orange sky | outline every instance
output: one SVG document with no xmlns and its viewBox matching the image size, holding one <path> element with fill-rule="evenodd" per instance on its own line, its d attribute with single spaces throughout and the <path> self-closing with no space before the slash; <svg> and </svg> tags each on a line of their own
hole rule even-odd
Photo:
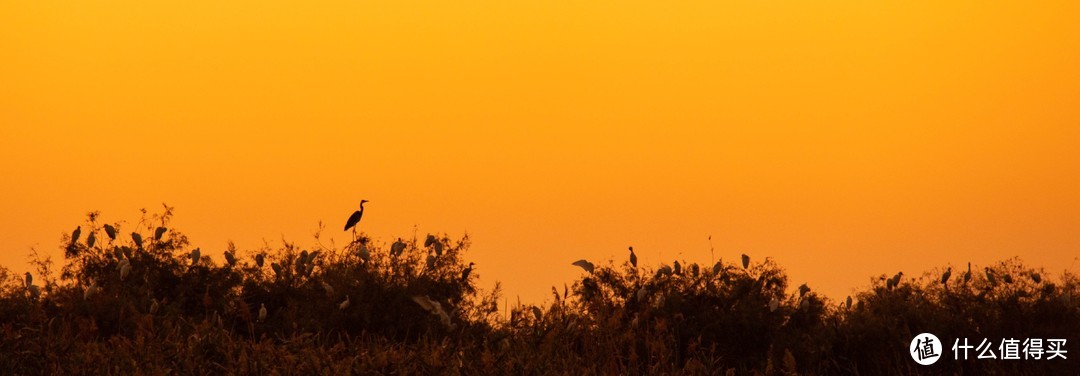
<svg viewBox="0 0 1080 376">
<path fill-rule="evenodd" d="M 204 249 L 222 249 L 230 238 L 246 250 L 287 239 L 309 246 L 319 219 L 340 242 L 348 237 L 338 229 L 362 197 L 371 200 L 361 227 L 382 240 L 432 231 L 473 235 L 472 257 L 484 282 L 503 281 L 506 297 L 536 300 L 581 274 L 569 263 L 579 258 L 625 260 L 626 245 L 634 245 L 645 264 L 683 259 L 708 263 L 710 234 L 718 257 L 770 256 L 788 269 L 793 280 L 838 298 L 868 284 L 869 276 L 903 270 L 910 275 L 941 265 L 984 264 L 1014 256 L 1057 273 L 1080 263 L 1080 27 L 1078 2 L 874 1 L 460 1 L 16 1 L 0 4 L 0 263 L 22 272 L 31 245 L 59 257 L 58 237 L 83 221 L 88 210 L 102 210 L 105 221 L 138 221 L 138 208 L 158 209 L 163 201 L 177 208 L 175 226 Z"/>
</svg>

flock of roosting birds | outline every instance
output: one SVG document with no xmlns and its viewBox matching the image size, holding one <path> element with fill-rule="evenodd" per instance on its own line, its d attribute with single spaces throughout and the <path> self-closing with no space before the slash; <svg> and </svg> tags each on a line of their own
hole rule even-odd
<svg viewBox="0 0 1080 376">
<path fill-rule="evenodd" d="M 682 275 L 683 267 L 679 261 L 675 260 L 672 266 L 664 265 L 657 269 L 654 279 L 663 276 Z M 901 271 L 891 277 L 884 280 L 887 292 L 899 286 L 904 273 Z M 588 260 L 580 259 L 570 264 L 579 267 L 591 275 L 595 270 L 595 265 Z M 806 309 L 809 301 L 801 299 L 811 290 L 806 283 L 799 286 L 800 308 Z M 997 274 L 990 268 L 985 266 L 984 271 L 987 279 L 992 285 L 997 283 Z M 948 289 L 948 282 L 952 274 L 952 266 L 948 268 L 941 276 L 940 281 L 944 288 Z M 638 259 L 632 246 L 629 246 L 629 261 L 632 267 L 637 268 L 638 264 Z M 966 270 L 962 276 L 965 286 L 972 278 L 971 264 L 969 261 Z M 749 268 L 751 259 L 749 255 L 743 253 L 740 259 L 744 270 Z M 769 303 L 770 312 L 778 310 L 780 302 L 774 296 Z M 1030 272 L 1029 278 L 1036 284 L 1041 283 L 1042 279 L 1040 274 L 1036 272 Z M 701 268 L 694 262 L 688 268 L 691 274 L 696 276 Z M 643 287 L 636 293 L 638 300 L 643 300 L 649 292 Z M 1004 283 L 1009 284 L 1014 282 L 1011 275 L 1005 273 L 1000 276 Z M 723 267 L 722 262 L 718 261 L 713 267 L 712 274 L 717 274 Z M 847 296 L 844 303 L 850 310 L 852 303 L 852 296 Z"/>
<path fill-rule="evenodd" d="M 427 296 L 412 296 L 411 300 L 426 311 L 439 318 L 441 322 L 452 330 L 456 326 L 452 323 L 448 310 L 439 302 Z M 320 252 L 316 251 L 309 252 L 305 250 L 301 252 L 296 261 L 296 273 L 303 275 L 311 275 Z M 344 231 L 353 230 L 353 244 L 366 243 L 367 238 L 357 237 L 356 229 L 364 214 L 364 205 L 369 200 L 361 200 L 359 209 L 350 215 L 344 227 Z M 433 250 L 426 258 L 426 266 L 430 269 L 434 268 L 437 258 L 442 255 L 445 245 L 432 235 L 428 235 L 424 243 L 425 248 Z M 122 282 L 128 279 L 132 271 L 131 255 L 124 254 L 122 248 L 115 248 L 116 258 L 120 260 L 117 267 Z M 77 256 L 79 242 L 82 234 L 82 227 L 78 225 L 71 235 L 70 241 L 66 248 L 66 256 L 71 257 Z M 40 298 L 42 288 L 34 283 L 32 273 L 25 272 L 25 288 L 32 299 Z M 102 290 L 95 281 L 90 281 L 83 289 L 83 298 L 89 300 Z M 397 257 L 404 253 L 408 245 L 400 238 L 390 246 L 390 255 Z M 203 256 L 200 248 L 194 248 L 186 257 L 190 259 L 189 270 L 198 265 Z M 104 224 L 103 229 L 110 242 L 117 239 L 118 233 L 117 228 L 109 224 Z M 223 255 L 228 266 L 235 266 L 238 260 L 235 250 L 226 250 Z M 143 249 L 144 239 L 137 231 L 130 234 L 136 249 Z M 258 322 L 266 321 L 268 310 L 265 303 L 260 303 L 257 315 Z M 154 229 L 154 242 L 161 241 L 164 235 L 168 232 L 168 228 L 161 226 Z M 270 265 L 275 275 L 282 275 L 286 266 L 273 261 Z M 91 231 L 86 240 L 86 248 L 92 248 L 97 242 L 95 232 Z M 467 280 L 476 264 L 470 263 L 461 273 L 462 280 Z M 350 296 L 346 295 L 338 305 L 339 309 L 345 311 L 351 304 Z M 265 254 L 259 253 L 254 256 L 255 263 L 261 269 L 265 264 Z M 359 255 L 365 261 L 369 261 L 370 255 L 366 247 L 358 247 Z M 329 295 L 333 295 L 334 287 L 322 280 L 321 285 Z M 161 304 L 154 298 L 149 312 L 155 314 Z"/>
<path fill-rule="evenodd" d="M 424 296 L 413 296 L 412 300 L 423 309 L 436 316 L 448 327 L 453 327 L 448 313 L 439 302 Z M 364 242 L 366 238 L 357 238 L 356 229 L 364 214 L 364 205 L 369 200 L 361 200 L 359 209 L 350 215 L 344 227 L 344 231 L 353 230 L 353 243 Z M 304 251 L 296 261 L 297 273 L 310 275 L 314 267 L 314 261 L 319 255 L 318 251 L 308 252 Z M 429 235 L 423 245 L 434 250 L 425 260 L 427 268 L 432 268 L 442 251 L 443 244 L 437 241 L 434 236 Z M 118 271 L 122 282 L 131 275 L 132 266 L 129 258 L 117 248 Z M 684 267 L 677 259 L 671 266 L 663 265 L 657 269 L 655 277 L 678 275 L 683 275 Z M 41 295 L 41 287 L 34 284 L 32 274 L 28 271 L 25 275 L 25 284 L 28 294 L 35 299 Z M 985 268 L 986 279 L 992 284 L 996 284 L 999 277 L 1006 284 L 1013 284 L 1013 277 L 1006 273 L 998 276 L 991 268 Z M 71 233 L 71 242 L 67 248 L 68 257 L 79 248 L 74 246 L 80 239 L 83 229 L 79 226 Z M 596 265 L 583 258 L 570 264 L 579 267 L 592 275 Z M 892 277 L 885 279 L 886 290 L 891 290 L 899 285 L 904 272 L 899 272 Z M 390 248 L 391 255 L 400 256 L 407 247 L 406 243 L 399 238 Z M 100 289 L 92 280 L 83 290 L 84 299 L 91 299 Z M 202 258 L 200 249 L 196 248 L 187 255 L 191 262 L 190 267 L 196 266 Z M 118 235 L 117 229 L 106 223 L 103 228 L 110 241 L 115 241 Z M 234 250 L 224 252 L 225 261 L 230 265 L 235 265 L 238 261 Z M 133 231 L 130 235 L 135 246 L 141 250 L 144 240 L 139 233 Z M 157 227 L 153 233 L 154 241 L 160 241 L 169 229 L 165 227 Z M 946 289 L 953 270 L 949 267 L 941 276 L 940 281 Z M 265 303 L 260 303 L 257 317 L 259 321 L 264 321 L 268 313 Z M 632 246 L 629 249 L 629 262 L 635 269 L 638 265 L 638 258 Z M 462 271 L 461 278 L 466 281 L 476 264 L 471 263 Z M 95 232 L 91 231 L 86 240 L 87 247 L 93 247 L 97 240 Z M 972 279 L 971 262 L 962 276 L 965 285 Z M 338 305 L 339 309 L 344 310 L 351 305 L 350 297 L 346 295 Z M 744 270 L 750 267 L 750 256 L 742 253 L 741 263 Z M 693 275 L 697 275 L 700 271 L 699 265 L 694 263 L 685 268 Z M 271 269 L 279 276 L 285 266 L 271 262 Z M 264 254 L 256 254 L 255 261 L 259 268 L 264 266 L 265 258 Z M 799 286 L 799 297 L 804 296 L 811 290 L 805 283 Z M 769 303 L 770 312 L 778 309 L 780 302 L 774 297 Z M 1040 283 L 1042 278 L 1037 272 L 1031 272 L 1029 276 L 1036 284 Z M 649 293 L 643 286 L 636 294 L 638 299 L 644 299 Z M 369 256 L 366 247 L 359 247 L 360 257 L 366 260 Z M 718 261 L 711 271 L 715 274 L 724 266 Z M 333 287 L 322 281 L 322 287 L 332 295 Z M 852 296 L 848 296 L 844 302 L 849 309 L 852 304 Z M 158 303 L 155 299 L 150 312 L 156 311 Z M 804 309 L 809 301 L 803 300 L 801 305 Z"/>
</svg>

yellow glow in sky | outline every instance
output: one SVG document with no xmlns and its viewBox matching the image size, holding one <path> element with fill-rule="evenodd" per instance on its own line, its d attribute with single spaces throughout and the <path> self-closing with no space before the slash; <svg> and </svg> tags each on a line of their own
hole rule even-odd
<svg viewBox="0 0 1080 376">
<path fill-rule="evenodd" d="M 59 236 L 80 224 L 89 210 L 102 210 L 104 221 L 138 221 L 138 208 L 158 209 L 163 201 L 177 208 L 175 226 L 205 250 L 222 249 L 230 239 L 246 250 L 287 240 L 310 245 L 320 219 L 340 245 L 350 235 L 338 231 L 361 198 L 370 199 L 361 228 L 381 241 L 426 232 L 469 233 L 474 241 L 471 255 L 484 282 L 503 281 L 507 297 L 542 301 L 552 286 L 571 282 L 581 271 L 569 263 L 578 259 L 626 261 L 626 246 L 634 245 L 643 264 L 711 261 L 709 235 L 717 258 L 770 257 L 788 269 L 792 280 L 839 299 L 877 275 L 904 270 L 910 275 L 943 265 L 985 264 L 1015 256 L 1055 273 L 1075 266 L 1080 247 L 1080 29 L 1077 2 L 719 1 L 686 2 L 476 1 L 152 1 L 71 2 L 14 0 L 0 5 L 0 264 L 22 271 L 31 245 L 59 257 Z"/>
</svg>

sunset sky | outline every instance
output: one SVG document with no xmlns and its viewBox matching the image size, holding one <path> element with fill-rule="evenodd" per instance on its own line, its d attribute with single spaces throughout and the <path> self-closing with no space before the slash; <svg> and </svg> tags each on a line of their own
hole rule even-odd
<svg viewBox="0 0 1080 376">
<path fill-rule="evenodd" d="M 502 280 L 507 298 L 538 302 L 582 274 L 571 261 L 624 262 L 632 244 L 646 266 L 677 259 L 709 264 L 711 235 L 716 258 L 770 257 L 788 270 L 794 287 L 803 282 L 837 300 L 868 284 L 871 277 L 903 270 L 908 276 L 944 266 L 984 265 L 1016 256 L 1055 275 L 1080 265 L 1080 2 L 876 1 L 191 1 L 12 1 L 0 1 L 0 265 L 25 272 L 31 246 L 60 258 L 59 239 L 99 209 L 105 221 L 135 225 L 141 207 L 158 212 L 163 202 L 176 207 L 174 226 L 219 262 L 229 239 L 248 251 L 287 240 L 310 247 L 320 219 L 339 245 L 351 238 L 340 228 L 362 198 L 370 200 L 360 228 L 380 241 L 432 232 L 472 236 L 470 255 L 485 285 Z"/>
</svg>

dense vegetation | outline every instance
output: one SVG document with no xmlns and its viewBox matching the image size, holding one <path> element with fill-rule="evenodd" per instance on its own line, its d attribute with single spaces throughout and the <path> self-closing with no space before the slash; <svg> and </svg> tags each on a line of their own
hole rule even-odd
<svg viewBox="0 0 1080 376">
<path fill-rule="evenodd" d="M 931 332 L 951 346 L 953 338 L 1067 338 L 1066 351 L 1080 338 L 1080 310 L 1077 305 L 1078 281 L 1070 273 L 1054 277 L 1012 259 L 982 270 L 954 269 L 945 283 L 939 270 L 918 277 L 882 276 L 867 290 L 838 303 L 819 295 L 807 286 L 792 287 L 782 268 L 768 260 L 701 265 L 681 261 L 654 269 L 625 262 L 583 267 L 582 278 L 553 291 L 551 304 L 499 307 L 499 291 L 480 291 L 465 255 L 470 241 L 433 235 L 384 243 L 362 236 L 340 248 L 330 244 L 303 250 L 293 244 L 245 252 L 232 248 L 210 251 L 192 247 L 183 235 L 169 227 L 171 208 L 159 215 L 146 215 L 132 229 L 102 222 L 92 212 L 77 238 L 66 234 L 62 242 L 66 259 L 58 273 L 49 259 L 35 258 L 36 272 L 22 277 L 0 268 L 0 369 L 7 374 L 71 373 L 290 374 L 417 374 L 836 374 L 987 373 L 1078 374 L 1078 360 L 954 360 L 946 357 L 931 367 L 914 364 L 906 348 L 916 333 Z"/>
</svg>

